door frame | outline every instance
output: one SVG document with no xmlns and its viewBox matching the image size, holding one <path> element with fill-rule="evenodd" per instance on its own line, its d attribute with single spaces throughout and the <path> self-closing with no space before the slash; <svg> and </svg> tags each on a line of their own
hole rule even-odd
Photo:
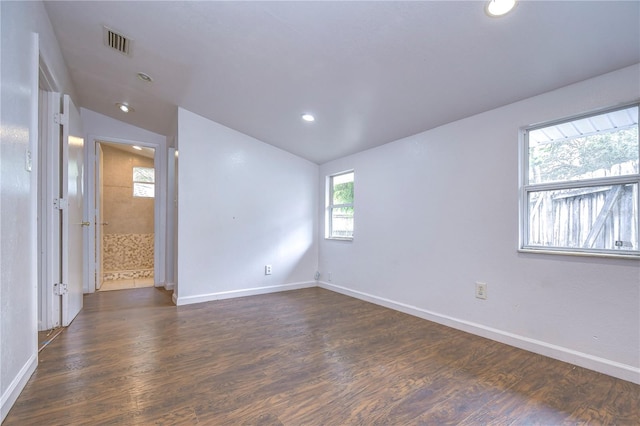
<svg viewBox="0 0 640 426">
<path fill-rule="evenodd" d="M 99 290 L 101 286 L 101 280 L 97 278 L 103 276 L 104 266 L 104 252 L 103 239 L 104 231 L 103 227 L 106 223 L 104 220 L 104 160 L 104 154 L 102 146 L 98 141 L 95 145 L 95 159 L 96 163 L 95 172 L 95 188 L 94 206 L 95 210 L 93 220 L 95 225 L 93 238 L 94 238 L 96 254 L 95 255 L 95 270 L 94 274 L 95 280 L 95 291 Z M 91 240 L 91 235 L 88 239 Z"/>
<path fill-rule="evenodd" d="M 54 283 L 59 281 L 61 272 L 60 266 L 61 244 L 60 211 L 53 209 L 53 199 L 59 197 L 60 185 L 60 156 L 52 148 L 56 140 L 59 147 L 60 131 L 60 126 L 54 122 L 53 115 L 60 112 L 61 97 L 56 84 L 42 55 L 40 55 L 38 70 L 38 114 L 39 132 L 37 152 L 38 182 L 38 215 L 40 219 L 37 226 L 38 242 L 38 327 L 40 331 L 55 328 L 61 326 L 61 303 L 60 296 L 54 296 Z M 40 89 L 45 96 L 40 97 Z"/>
<path fill-rule="evenodd" d="M 35 261 L 38 279 L 37 292 L 38 330 L 42 331 L 69 325 L 78 313 L 77 306 L 82 307 L 82 299 L 77 300 L 79 290 L 85 287 L 85 263 L 81 261 L 82 270 L 79 277 L 82 281 L 79 288 L 75 286 L 76 280 L 72 278 L 69 262 L 72 245 L 69 232 L 70 226 L 81 226 L 82 244 L 86 241 L 86 232 L 81 223 L 70 223 L 70 207 L 68 189 L 68 168 L 70 163 L 68 155 L 68 140 L 72 111 L 69 107 L 73 104 L 69 95 L 54 91 L 44 70 L 45 66 L 41 60 L 39 74 L 38 101 L 34 108 L 37 112 L 39 134 L 35 157 L 37 161 L 37 189 L 35 193 L 36 204 L 34 208 L 38 217 L 36 226 L 37 256 Z M 58 282 L 68 285 L 67 290 L 60 294 L 56 294 L 55 286 Z M 70 300 L 75 300 L 73 311 L 68 312 Z M 82 205 L 82 216 L 78 219 L 84 224 L 84 199 Z M 77 183 L 84 185 L 85 177 Z M 82 146 L 82 160 L 86 157 Z M 61 200 L 65 200 L 68 206 L 63 206 Z M 83 189 L 79 188 L 81 199 Z M 84 173 L 81 167 L 78 173 Z M 72 293 L 76 299 L 70 299 Z M 83 253 L 85 247 L 80 247 Z M 74 274 L 73 278 L 79 278 Z"/>
<path fill-rule="evenodd" d="M 95 208 L 96 186 L 96 144 L 101 142 L 113 144 L 135 145 L 154 149 L 154 164 L 156 183 L 154 202 L 154 286 L 158 287 L 165 286 L 166 214 L 167 178 L 166 167 L 162 167 L 167 163 L 165 146 L 159 143 L 147 142 L 89 134 L 87 138 L 85 163 L 87 167 L 86 179 L 85 216 L 90 218 L 91 224 L 86 235 L 84 255 L 85 268 L 84 293 L 92 293 L 96 291 L 97 271 L 95 260 L 96 255 L 95 240 L 96 231 Z"/>
</svg>

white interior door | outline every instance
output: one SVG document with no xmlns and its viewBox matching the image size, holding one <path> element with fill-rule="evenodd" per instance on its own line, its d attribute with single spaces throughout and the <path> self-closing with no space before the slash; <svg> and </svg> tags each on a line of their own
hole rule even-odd
<svg viewBox="0 0 640 426">
<path fill-rule="evenodd" d="M 61 252 L 62 282 L 66 284 L 66 291 L 62 296 L 62 325 L 67 327 L 83 307 L 83 233 L 91 223 L 83 219 L 83 207 L 84 189 L 83 185 L 84 173 L 84 142 L 80 114 L 78 110 L 68 95 L 64 95 L 63 104 L 63 118 L 61 151 L 62 163 L 62 198 L 66 204 L 62 210 L 62 248 Z"/>
<path fill-rule="evenodd" d="M 103 175 L 103 170 L 104 164 L 102 147 L 100 143 L 96 143 L 96 166 L 95 217 L 95 269 L 96 273 L 95 280 L 95 286 L 96 290 L 100 289 L 102 283 L 103 273 L 103 226 L 107 224 L 103 222 L 104 215 L 103 196 L 103 186 L 104 182 Z"/>
</svg>

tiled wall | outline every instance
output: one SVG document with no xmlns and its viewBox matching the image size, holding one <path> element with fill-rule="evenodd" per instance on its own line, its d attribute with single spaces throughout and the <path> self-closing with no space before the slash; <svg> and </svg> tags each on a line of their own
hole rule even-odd
<svg viewBox="0 0 640 426">
<path fill-rule="evenodd" d="M 103 219 L 108 225 L 103 227 L 103 234 L 145 234 L 154 232 L 154 198 L 133 197 L 133 167 L 154 167 L 154 159 L 120 150 L 103 144 Z"/>
<path fill-rule="evenodd" d="M 103 280 L 106 281 L 120 279 L 129 279 L 153 277 L 154 257 L 154 234 L 105 234 L 103 237 Z"/>
</svg>

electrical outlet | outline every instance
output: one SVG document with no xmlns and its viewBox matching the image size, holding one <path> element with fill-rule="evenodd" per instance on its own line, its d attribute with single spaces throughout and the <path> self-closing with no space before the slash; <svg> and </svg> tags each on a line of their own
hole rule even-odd
<svg viewBox="0 0 640 426">
<path fill-rule="evenodd" d="M 332 280 L 332 273 L 330 272 L 328 272 L 328 281 L 331 282 Z"/>
<path fill-rule="evenodd" d="M 272 273 L 272 265 L 265 265 L 265 275 L 271 275 Z"/>
<path fill-rule="evenodd" d="M 475 297 L 481 299 L 487 299 L 487 284 L 485 283 L 480 282 L 476 282 L 475 293 Z"/>
</svg>

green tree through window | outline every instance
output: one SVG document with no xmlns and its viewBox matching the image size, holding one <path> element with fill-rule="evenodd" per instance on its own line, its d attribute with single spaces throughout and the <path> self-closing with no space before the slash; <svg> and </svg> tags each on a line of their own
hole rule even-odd
<svg viewBox="0 0 640 426">
<path fill-rule="evenodd" d="M 589 136 L 545 143 L 530 147 L 530 183 L 551 182 L 595 177 L 598 172 L 603 175 L 612 174 L 610 170 L 612 166 L 624 164 L 638 172 L 638 126 L 609 133 L 597 133 Z"/>
<path fill-rule="evenodd" d="M 329 177 L 329 192 L 326 223 L 326 237 L 337 239 L 349 239 L 353 238 L 354 222 L 354 171 L 334 175 Z"/>
</svg>

